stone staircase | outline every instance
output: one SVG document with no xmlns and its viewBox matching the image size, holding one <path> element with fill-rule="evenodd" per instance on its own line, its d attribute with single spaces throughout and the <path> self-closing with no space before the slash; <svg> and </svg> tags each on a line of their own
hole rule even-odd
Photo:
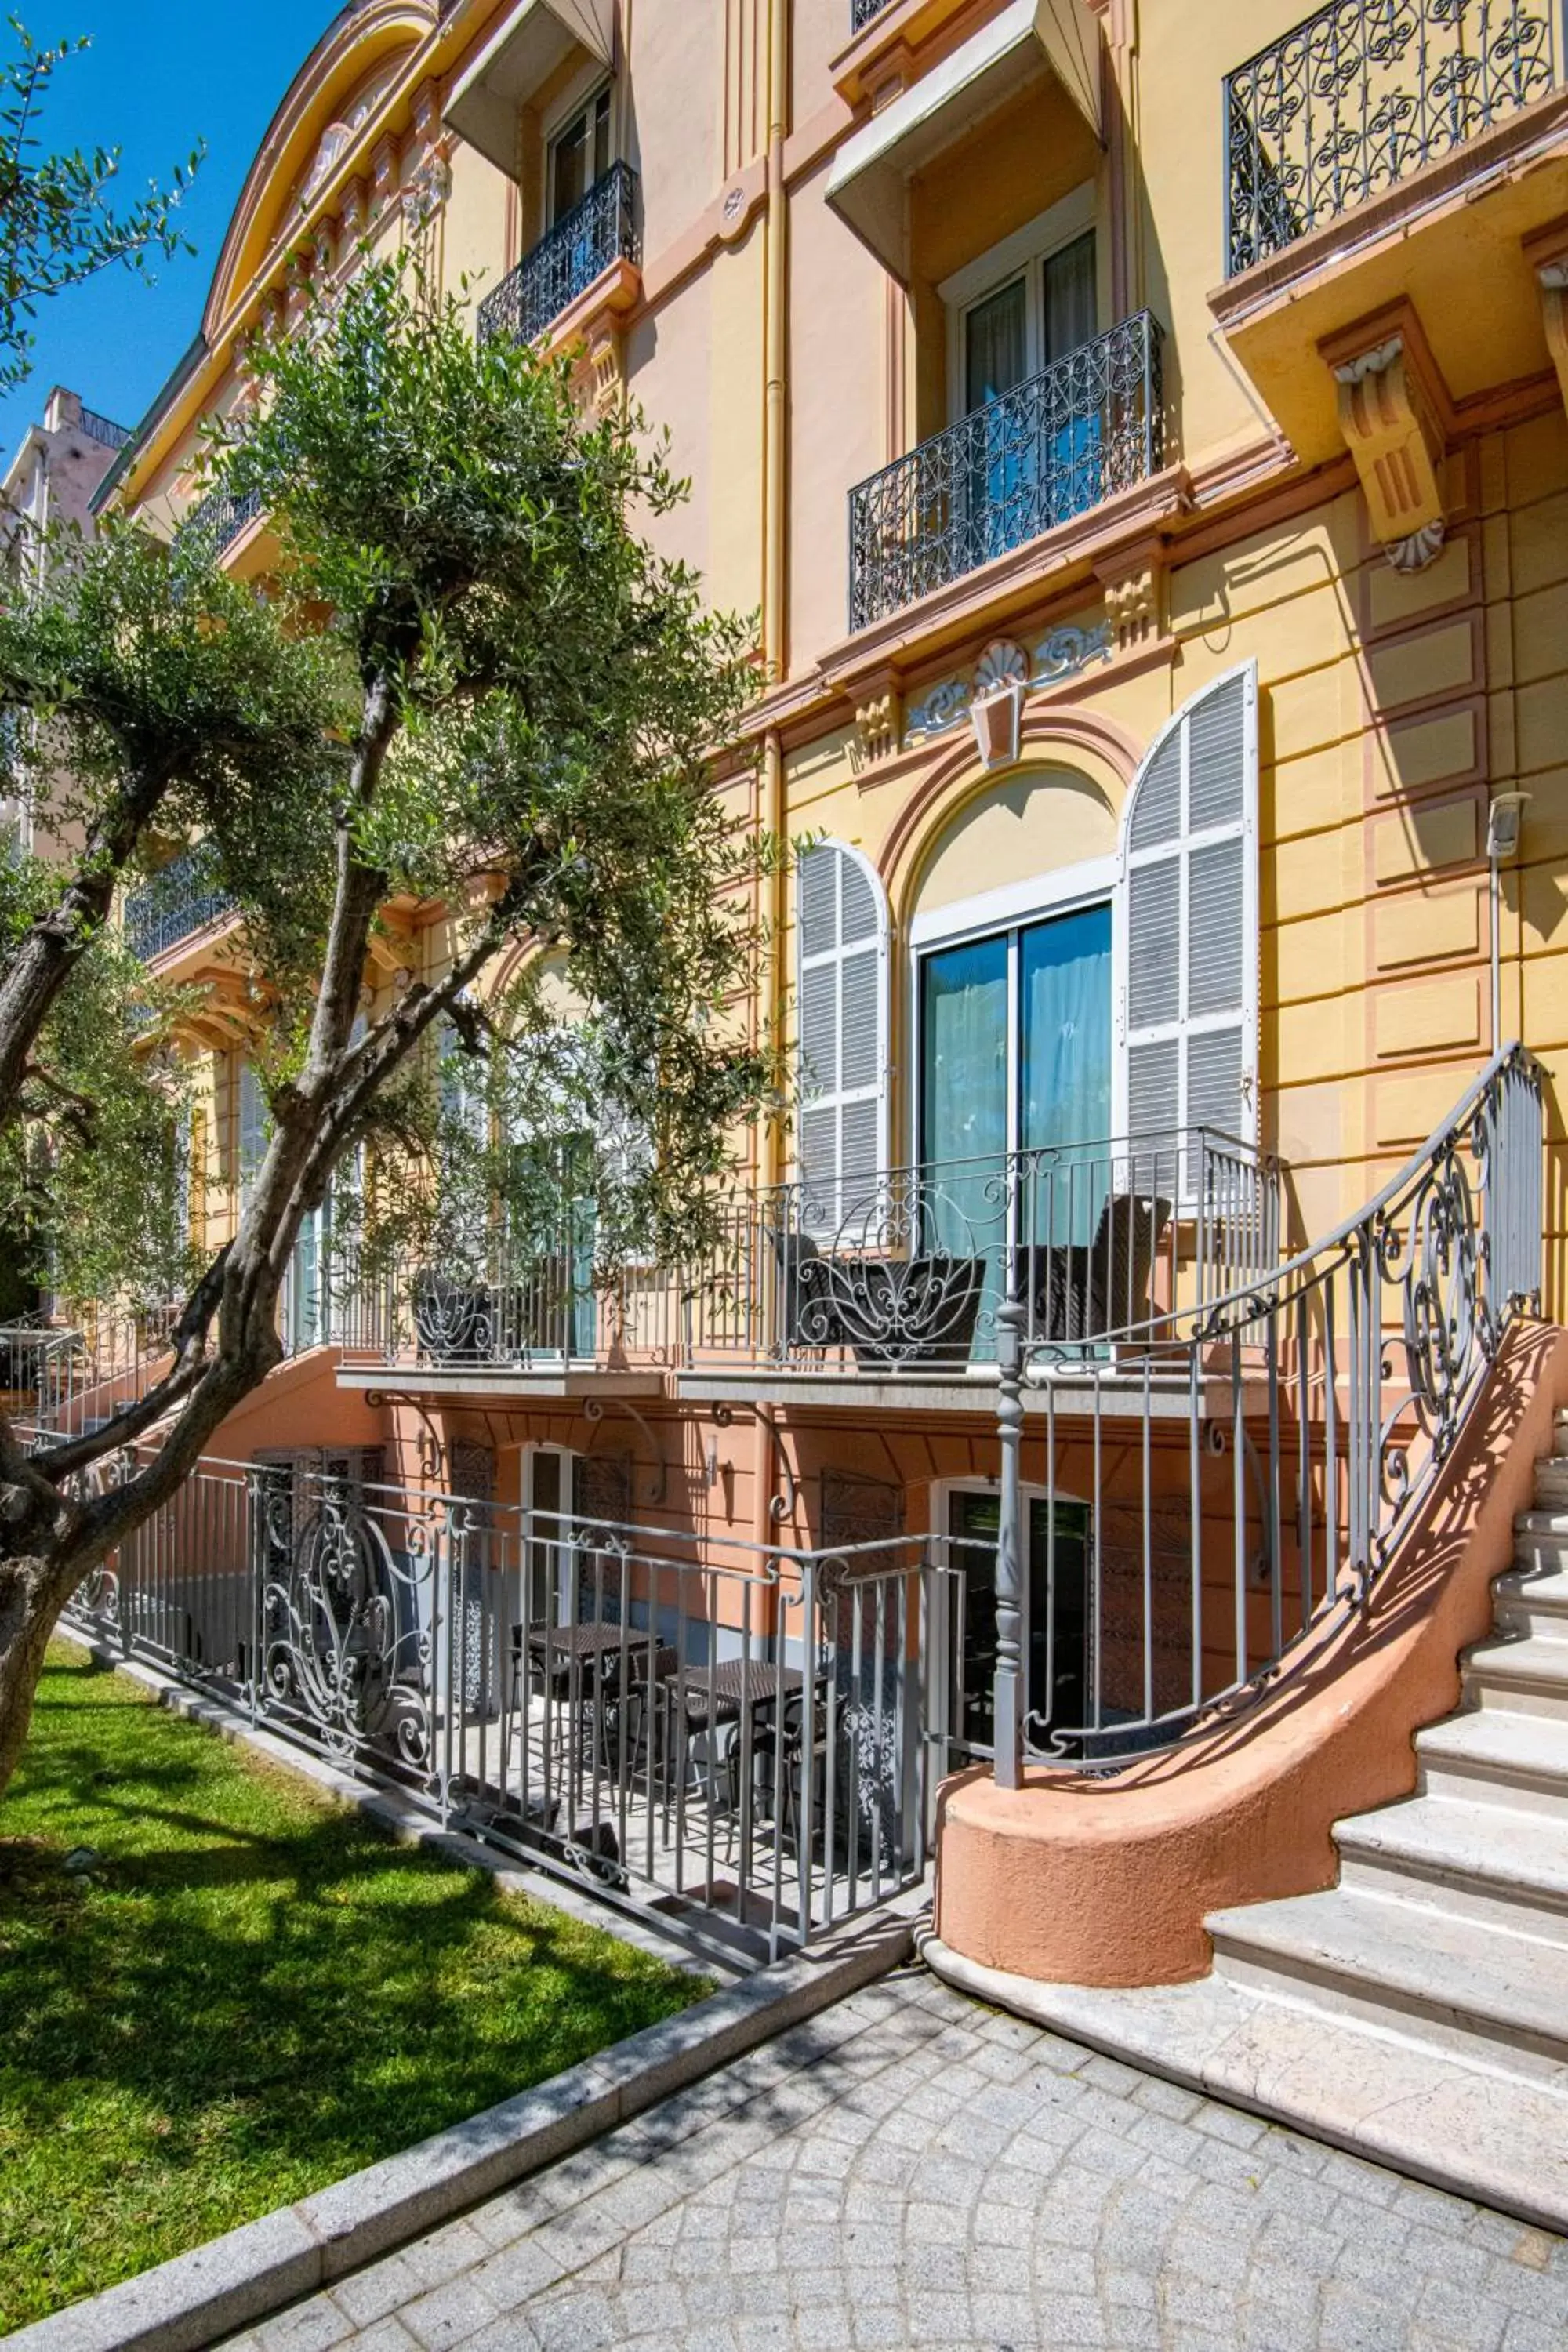
<svg viewBox="0 0 1568 2352">
<path fill-rule="evenodd" d="M 1340 1884 L 1324 1893 L 1233 1908 L 1210 1917 L 1215 1973 L 1202 1983 L 1131 1992 L 1038 1985 L 1000 1996 L 1066 2033 L 1527 2219 L 1568 2231 L 1568 1416 L 1556 1424 L 1556 1455 L 1538 1466 L 1534 1508 L 1517 1521 L 1516 1566 L 1496 1582 L 1495 1634 L 1465 1658 L 1462 1712 L 1417 1735 L 1418 1788 L 1410 1799 L 1336 1824 Z"/>
</svg>

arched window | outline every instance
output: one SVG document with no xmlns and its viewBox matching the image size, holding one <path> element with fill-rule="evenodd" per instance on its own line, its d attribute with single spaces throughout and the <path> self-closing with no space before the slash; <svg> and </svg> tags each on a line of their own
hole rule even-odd
<svg viewBox="0 0 1568 2352">
<path fill-rule="evenodd" d="M 826 841 L 803 851 L 797 862 L 798 1171 L 806 1191 L 808 1224 L 830 1228 L 855 1210 L 857 1192 L 875 1187 L 888 1162 L 888 1085 L 889 928 L 885 896 L 877 872 L 859 850 Z"/>
<path fill-rule="evenodd" d="M 1258 1118 L 1258 744 L 1256 664 L 1228 672 L 1192 698 L 1160 734 L 1135 777 L 1123 817 L 1116 931 L 1118 1032 L 1117 1126 L 1128 1134 L 1208 1126 L 1255 1141 Z"/>
</svg>

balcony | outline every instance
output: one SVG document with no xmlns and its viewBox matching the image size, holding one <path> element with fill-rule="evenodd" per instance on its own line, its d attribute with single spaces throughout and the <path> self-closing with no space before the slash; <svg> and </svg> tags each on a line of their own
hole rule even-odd
<svg viewBox="0 0 1568 2352">
<path fill-rule="evenodd" d="M 1214 1129 L 1199 1129 L 910 1166 L 857 1181 L 804 1181 L 738 1195 L 708 1250 L 689 1265 L 595 1270 L 593 1203 L 563 1202 L 559 1229 L 542 1248 L 506 1235 L 453 1234 L 374 1272 L 341 1257 L 328 1273 L 332 1337 L 377 1364 L 424 1371 L 435 1387 L 504 1387 L 507 1375 L 565 1388 L 587 1379 L 692 1394 L 740 1380 L 825 1393 L 916 1402 L 996 1368 L 999 1306 L 1008 1288 L 1024 1302 L 1023 1342 L 1035 1356 L 1094 1377 L 1129 1349 L 1148 1359 L 1155 1331 L 1260 1278 L 1279 1259 L 1281 1171 L 1273 1160 Z M 984 1377 L 961 1402 L 985 1402 Z"/>
<path fill-rule="evenodd" d="M 1150 478 L 1163 465 L 1164 435 L 1161 329 L 1145 310 L 1091 341 L 1010 393 L 981 408 L 854 488 L 849 497 L 849 631 L 857 633 L 1100 505 L 1112 495 Z"/>
<path fill-rule="evenodd" d="M 1554 0 L 1331 0 L 1329 5 L 1227 77 L 1226 86 L 1226 274 L 1233 277 L 1452 152 L 1552 90 L 1559 80 Z"/>
<path fill-rule="evenodd" d="M 180 524 L 179 536 L 183 541 L 202 542 L 214 562 L 223 555 L 260 511 L 259 493 L 253 491 L 240 498 L 225 491 L 214 491 L 194 507 Z"/>
<path fill-rule="evenodd" d="M 146 883 L 126 896 L 123 927 L 128 946 L 142 961 L 152 962 L 230 912 L 237 901 L 217 881 L 210 855 L 199 845 L 176 856 Z"/>
<path fill-rule="evenodd" d="M 640 236 L 637 221 L 638 176 L 626 163 L 616 163 L 479 305 L 479 331 L 481 341 L 504 333 L 531 344 L 548 333 L 554 322 L 605 273 L 622 263 L 634 269 L 640 264 Z"/>
<path fill-rule="evenodd" d="M 1332 0 L 1224 80 L 1225 279 L 1209 301 L 1233 355 L 1303 464 L 1326 463 L 1344 450 L 1344 369 L 1394 346 L 1422 378 L 1413 426 L 1436 465 L 1455 412 L 1468 403 L 1545 375 L 1551 362 L 1540 268 L 1560 256 L 1568 208 L 1568 95 L 1558 0 Z"/>
<path fill-rule="evenodd" d="M 851 0 L 850 12 L 850 28 L 852 36 L 858 35 L 891 4 L 893 0 Z"/>
</svg>

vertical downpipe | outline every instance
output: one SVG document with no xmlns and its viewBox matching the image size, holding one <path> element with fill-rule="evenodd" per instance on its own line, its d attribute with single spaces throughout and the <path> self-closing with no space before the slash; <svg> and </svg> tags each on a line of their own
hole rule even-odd
<svg viewBox="0 0 1568 2352">
<path fill-rule="evenodd" d="M 997 1643 L 994 1685 L 994 1771 L 996 1786 L 1015 1790 L 1022 1787 L 1024 1693 L 1022 1662 L 1023 1553 L 1021 1464 L 1023 1418 L 1021 1329 L 1025 1308 L 1016 1297 L 1008 1297 L 1000 1307 L 997 1315 L 999 1378 L 997 1413 L 1000 1451 L 999 1517 L 995 1582 Z"/>
</svg>

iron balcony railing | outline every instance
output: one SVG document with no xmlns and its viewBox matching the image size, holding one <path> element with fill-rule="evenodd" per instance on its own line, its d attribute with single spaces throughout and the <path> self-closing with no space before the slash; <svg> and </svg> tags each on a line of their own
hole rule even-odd
<svg viewBox="0 0 1568 2352">
<path fill-rule="evenodd" d="M 892 0 L 851 0 L 851 33 L 856 36 L 892 4 Z"/>
<path fill-rule="evenodd" d="M 325 1307 L 310 1328 L 389 1365 L 455 1370 L 641 1367 L 677 1372 L 752 1372 L 831 1381 L 954 1380 L 997 1364 L 999 1305 L 1011 1289 L 1026 1299 L 1027 1343 L 1068 1363 L 1096 1360 L 1183 1306 L 1194 1309 L 1271 1269 L 1280 1255 L 1280 1171 L 1274 1160 L 1216 1130 L 1196 1129 L 904 1167 L 826 1186 L 805 1181 L 742 1193 L 721 1213 L 714 1244 L 690 1263 L 596 1268 L 593 1202 L 566 1201 L 549 1242 L 443 1226 L 437 1238 L 374 1267 L 341 1249 L 327 1263 Z"/>
<path fill-rule="evenodd" d="M 848 628 L 858 631 L 1099 505 L 1112 494 L 1150 478 L 1163 462 L 1164 429 L 1161 327 L 1145 310 L 1092 340 L 1013 391 L 989 403 L 850 491 Z"/>
<path fill-rule="evenodd" d="M 132 437 L 131 431 L 85 406 L 80 409 L 79 428 L 90 438 L 113 450 L 122 448 Z"/>
<path fill-rule="evenodd" d="M 16 1418 L 40 1436 L 79 1437 L 108 1422 L 115 1412 L 141 1400 L 171 1363 L 170 1342 L 181 1311 L 179 1305 L 153 1307 L 89 1305 L 74 1309 L 68 1318 L 45 1313 L 0 1328 L 0 1387 L 17 1399 Z"/>
<path fill-rule="evenodd" d="M 125 898 L 124 927 L 127 944 L 144 961 L 152 961 L 228 913 L 237 901 L 218 881 L 210 856 L 199 844 L 176 857 Z"/>
<path fill-rule="evenodd" d="M 373 1786 L 391 1785 L 437 1819 L 626 1905 L 656 1907 L 666 1927 L 736 1964 L 765 1963 L 922 1877 L 947 1755 L 931 1739 L 927 1670 L 937 1630 L 963 1614 L 938 1588 L 961 1580 L 942 1547 L 897 1538 L 825 1549 L 763 1547 L 726 1535 L 629 1523 L 588 1496 L 566 1512 L 508 1508 L 447 1490 L 384 1485 L 362 1458 L 323 1469 L 300 1461 L 205 1465 L 83 1584 L 67 1615 L 79 1633 L 198 1685 L 232 1711 Z M 132 1453 L 110 1475 L 134 1472 Z"/>
<path fill-rule="evenodd" d="M 214 560 L 222 554 L 260 512 L 260 494 L 254 490 L 240 498 L 226 491 L 214 491 L 191 509 L 179 528 L 181 540 L 204 542 Z"/>
<path fill-rule="evenodd" d="M 640 262 L 640 234 L 637 218 L 638 178 L 633 168 L 618 161 L 480 304 L 478 322 L 480 340 L 506 333 L 523 342 L 536 341 L 579 296 L 617 261 Z"/>
<path fill-rule="evenodd" d="M 1227 274 L 1236 275 L 1407 177 L 1551 90 L 1559 78 L 1557 0 L 1333 0 L 1226 78 L 1225 90 Z"/>
</svg>

